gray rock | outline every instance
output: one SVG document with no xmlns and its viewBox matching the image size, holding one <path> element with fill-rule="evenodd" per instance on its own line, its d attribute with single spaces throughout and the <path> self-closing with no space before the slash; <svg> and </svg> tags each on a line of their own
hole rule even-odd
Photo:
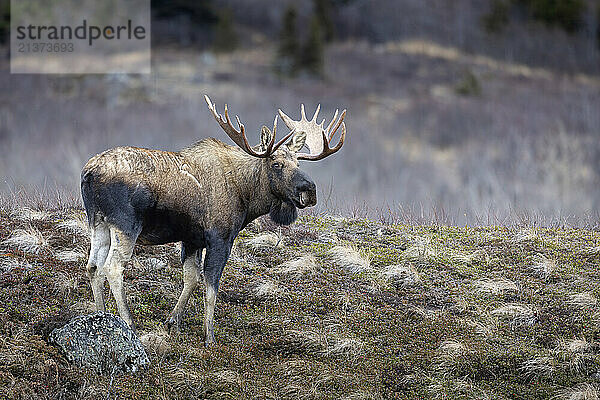
<svg viewBox="0 0 600 400">
<path fill-rule="evenodd" d="M 98 312 L 93 314 L 76 317 L 61 328 L 54 329 L 50 335 L 50 343 L 57 345 L 62 351 L 70 362 L 77 366 L 93 369 L 100 374 L 106 374 L 134 372 L 149 364 L 149 359 L 142 344 L 133 331 L 122 319 L 109 313 Z"/>
</svg>

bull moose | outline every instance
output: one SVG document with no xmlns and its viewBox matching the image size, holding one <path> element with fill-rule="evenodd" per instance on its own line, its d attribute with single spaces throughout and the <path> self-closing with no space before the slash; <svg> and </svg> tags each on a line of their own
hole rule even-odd
<svg viewBox="0 0 600 400">
<path fill-rule="evenodd" d="M 260 145 L 254 148 L 249 145 L 244 126 L 236 115 L 238 129 L 233 126 L 225 104 L 224 116 L 218 114 L 215 105 L 205 96 L 210 111 L 220 126 L 238 147 L 231 146 L 212 138 L 205 139 L 178 152 L 173 152 L 130 147 L 117 147 L 92 157 L 83 168 L 81 176 L 81 190 L 89 225 L 91 248 L 86 268 L 91 284 L 97 311 L 105 311 L 103 287 L 107 278 L 121 318 L 134 328 L 133 318 L 127 304 L 123 283 L 123 270 L 132 255 L 135 243 L 160 244 L 180 242 L 184 286 L 176 305 L 166 323 L 169 329 L 179 329 L 184 308 L 203 276 L 206 290 L 204 324 L 207 344 L 214 342 L 214 312 L 219 282 L 235 238 L 241 230 L 258 217 L 268 214 L 275 223 L 287 225 L 295 221 L 298 209 L 316 205 L 316 186 L 309 176 L 299 168 L 298 160 L 318 161 L 340 150 L 345 140 L 346 130 L 344 121 L 346 109 L 338 116 L 337 110 L 327 127 L 316 121 L 320 105 L 311 120 L 307 120 L 302 104 L 300 121 L 294 121 L 279 109 L 278 114 L 291 131 L 275 144 L 277 114 L 272 129 L 262 126 Z M 330 143 L 339 127 L 342 133 L 337 145 L 330 147 Z M 203 249 L 207 249 L 202 266 L 200 262 Z M 310 153 L 299 152 L 305 145 Z"/>
</svg>

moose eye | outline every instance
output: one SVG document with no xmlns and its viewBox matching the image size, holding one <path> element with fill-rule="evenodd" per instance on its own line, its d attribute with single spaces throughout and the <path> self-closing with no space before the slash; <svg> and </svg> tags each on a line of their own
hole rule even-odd
<svg viewBox="0 0 600 400">
<path fill-rule="evenodd" d="M 272 164 L 272 168 L 277 170 L 281 170 L 283 167 L 282 163 L 277 162 Z"/>
</svg>

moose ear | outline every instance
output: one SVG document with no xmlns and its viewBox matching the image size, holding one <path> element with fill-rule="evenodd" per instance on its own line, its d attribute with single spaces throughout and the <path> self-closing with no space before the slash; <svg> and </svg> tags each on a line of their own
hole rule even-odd
<svg viewBox="0 0 600 400">
<path fill-rule="evenodd" d="M 286 145 L 291 152 L 298 152 L 305 145 L 306 137 L 306 133 L 301 131 L 295 134 L 294 135 L 290 141 Z"/>
<path fill-rule="evenodd" d="M 273 134 L 269 128 L 265 126 L 263 126 L 261 130 L 261 143 L 260 148 L 261 146 L 261 151 L 265 151 L 268 147 L 272 139 L 273 135 Z"/>
</svg>

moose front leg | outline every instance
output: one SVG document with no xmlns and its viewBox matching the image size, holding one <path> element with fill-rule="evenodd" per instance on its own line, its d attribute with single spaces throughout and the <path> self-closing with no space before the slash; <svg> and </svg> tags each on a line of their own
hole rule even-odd
<svg viewBox="0 0 600 400">
<path fill-rule="evenodd" d="M 206 290 L 205 305 L 205 321 L 206 344 L 209 345 L 215 343 L 214 332 L 214 314 L 219 284 L 220 279 L 231 249 L 232 241 L 228 242 L 218 239 L 213 239 L 208 246 L 204 264 L 204 274 Z"/>
<path fill-rule="evenodd" d="M 190 246 L 184 244 L 183 255 L 183 274 L 184 286 L 178 301 L 166 323 L 167 328 L 170 332 L 173 329 L 179 331 L 183 313 L 189 298 L 197 287 L 202 274 L 201 265 L 202 249 L 190 248 Z"/>
</svg>

